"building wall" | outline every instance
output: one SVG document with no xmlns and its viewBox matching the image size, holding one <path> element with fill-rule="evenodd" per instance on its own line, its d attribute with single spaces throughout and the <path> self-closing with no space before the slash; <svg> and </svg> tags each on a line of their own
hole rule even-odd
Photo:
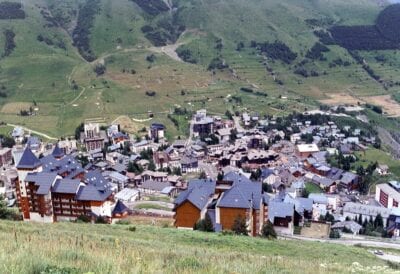
<svg viewBox="0 0 400 274">
<path fill-rule="evenodd" d="M 182 204 L 176 209 L 175 221 L 175 225 L 176 227 L 180 227 L 193 228 L 196 222 L 200 219 L 201 215 L 201 214 L 200 210 L 191 203 L 187 201 Z"/>
<path fill-rule="evenodd" d="M 239 215 L 243 218 L 247 219 L 246 213 L 246 209 L 238 208 L 225 208 L 221 207 L 219 208 L 220 216 L 220 224 L 222 225 L 222 229 L 225 230 L 232 230 L 233 225 L 235 220 Z"/>
</svg>

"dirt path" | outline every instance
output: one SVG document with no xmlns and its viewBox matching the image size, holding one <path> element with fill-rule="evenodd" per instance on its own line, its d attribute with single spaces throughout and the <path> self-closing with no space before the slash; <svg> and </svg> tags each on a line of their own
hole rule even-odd
<svg viewBox="0 0 400 274">
<path fill-rule="evenodd" d="M 176 43 L 174 44 L 161 47 L 151 47 L 147 49 L 156 53 L 162 53 L 168 56 L 172 59 L 179 62 L 184 62 L 178 55 L 175 50 L 179 47 L 185 43 Z"/>
<path fill-rule="evenodd" d="M 19 125 L 8 123 L 7 124 L 8 126 L 15 127 L 19 127 L 34 134 L 38 135 L 50 140 L 57 140 L 59 139 L 50 136 L 44 133 L 33 130 Z"/>
</svg>

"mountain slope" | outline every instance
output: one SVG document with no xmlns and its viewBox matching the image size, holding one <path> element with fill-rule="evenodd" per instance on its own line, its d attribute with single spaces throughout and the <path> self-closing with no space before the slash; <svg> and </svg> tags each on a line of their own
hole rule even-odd
<svg viewBox="0 0 400 274">
<path fill-rule="evenodd" d="M 346 50 L 336 45 L 327 45 L 327 51 L 318 52 L 316 31 L 326 31 L 335 25 L 372 25 L 384 7 L 374 0 L 351 1 L 293 0 L 273 1 L 248 0 L 217 1 L 179 0 L 170 1 L 156 0 L 50 0 L 24 0 L 22 8 L 26 14 L 26 19 L 0 20 L 0 34 L 11 29 L 15 34 L 15 48 L 0 60 L 0 83 L 6 96 L 0 98 L 0 120 L 19 123 L 57 136 L 71 134 L 82 119 L 98 117 L 110 122 L 122 114 L 137 119 L 146 118 L 148 111 L 155 112 L 156 119 L 166 124 L 170 137 L 186 133 L 185 117 L 176 117 L 183 123 L 177 128 L 166 113 L 178 105 L 191 110 L 206 107 L 213 113 L 224 114 L 226 109 L 234 111 L 245 108 L 265 114 L 281 114 L 318 106 L 320 100 L 329 99 L 331 94 L 344 93 L 353 96 L 355 102 L 364 96 L 382 94 L 397 95 L 400 64 L 394 51 L 358 52 L 381 81 L 376 80 L 371 73 Z M 26 117 L 17 114 L 35 103 L 39 109 L 35 115 Z M 100 64 L 105 67 L 105 74 L 97 75 L 93 69 Z M 240 87 L 250 87 L 257 92 L 247 94 L 240 91 Z M 287 52 L 291 52 L 295 58 L 284 62 Z M 156 90 L 156 96 L 150 97 L 145 94 L 149 90 Z M 5 35 L 0 35 L 0 45 L 6 45 Z M 186 62 L 177 61 L 174 49 Z M 382 59 L 394 61 L 382 63 Z"/>
</svg>

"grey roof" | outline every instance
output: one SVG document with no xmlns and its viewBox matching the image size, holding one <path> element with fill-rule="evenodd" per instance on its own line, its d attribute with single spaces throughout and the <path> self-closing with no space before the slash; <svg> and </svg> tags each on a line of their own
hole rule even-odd
<svg viewBox="0 0 400 274">
<path fill-rule="evenodd" d="M 129 178 L 128 177 L 117 172 L 114 171 L 109 174 L 109 176 L 110 178 L 116 180 L 120 182 L 125 182 L 129 181 Z"/>
<path fill-rule="evenodd" d="M 340 180 L 341 182 L 342 183 L 347 185 L 351 183 L 355 180 L 356 180 L 357 176 L 357 175 L 351 172 L 345 172 Z"/>
<path fill-rule="evenodd" d="M 289 217 L 293 218 L 294 214 L 294 204 L 281 202 L 273 201 L 272 200 L 269 204 L 268 211 L 268 217 L 271 223 L 274 223 L 275 216 L 276 217 L 284 218 Z"/>
<path fill-rule="evenodd" d="M 161 191 L 166 187 L 170 185 L 169 184 L 168 182 L 162 182 L 150 180 L 147 180 L 143 182 L 140 187 L 142 188 L 149 189 L 162 192 Z"/>
<path fill-rule="evenodd" d="M 308 198 L 312 200 L 313 200 L 314 203 L 322 204 L 326 204 L 328 203 L 328 199 L 327 198 L 324 194 L 312 193 L 310 194 L 309 194 Z"/>
<path fill-rule="evenodd" d="M 369 205 L 359 204 L 360 203 L 347 202 L 343 208 L 343 213 L 362 214 L 360 215 L 376 217 L 379 213 L 383 218 L 387 218 L 390 215 L 391 211 L 390 209 L 382 207 Z"/>
<path fill-rule="evenodd" d="M 53 150 L 52 155 L 56 158 L 60 158 L 64 156 L 64 152 L 63 151 L 59 146 L 57 142 Z"/>
<path fill-rule="evenodd" d="M 317 175 L 313 176 L 312 181 L 319 184 L 324 186 L 325 187 L 329 187 L 335 183 L 332 179 L 324 177 L 316 176 Z"/>
<path fill-rule="evenodd" d="M 52 192 L 57 193 L 72 194 L 76 194 L 79 188 L 80 184 L 80 180 L 61 179 L 57 179 L 52 189 Z"/>
<path fill-rule="evenodd" d="M 342 221 L 344 222 L 339 222 L 332 225 L 331 228 L 334 229 L 341 229 L 346 228 L 350 230 L 354 233 L 354 232 L 358 233 L 361 229 L 363 227 L 356 222 L 354 221 Z"/>
<path fill-rule="evenodd" d="M 88 185 L 82 186 L 80 187 L 76 196 L 76 199 L 82 201 L 104 201 L 112 194 L 112 190 L 107 189 L 103 191 L 98 190 L 94 185 Z"/>
<path fill-rule="evenodd" d="M 216 182 L 212 180 L 206 179 L 202 180 L 200 179 L 197 179 L 189 181 L 188 189 L 180 193 L 180 195 L 176 198 L 175 203 L 178 206 L 187 201 L 188 201 L 201 210 L 206 206 L 211 195 L 214 194 Z"/>
<path fill-rule="evenodd" d="M 42 165 L 40 161 L 33 153 L 29 147 L 27 147 L 24 151 L 19 162 L 17 166 L 17 168 L 22 169 L 34 169 Z"/>
<path fill-rule="evenodd" d="M 110 189 L 111 187 L 108 180 L 105 179 L 101 172 L 97 170 L 93 170 L 86 173 L 84 179 L 85 177 L 85 182 L 87 185 L 91 185 L 95 187 L 97 189 L 101 191 L 105 191 Z"/>
<path fill-rule="evenodd" d="M 43 166 L 43 171 L 50 172 L 56 172 L 60 175 L 65 173 L 69 174 L 68 178 L 72 178 L 80 173 L 84 172 L 84 170 L 81 165 L 73 156 L 69 155 L 65 156 L 60 159 L 56 159 L 54 155 L 52 154 L 39 159 Z"/>
<path fill-rule="evenodd" d="M 222 195 L 217 205 L 219 207 L 242 208 L 250 208 L 259 209 L 262 196 L 262 184 L 259 182 L 254 182 L 244 176 L 234 172 L 230 172 L 224 176 L 224 181 L 233 181 L 233 186 Z"/>
<path fill-rule="evenodd" d="M 39 173 L 30 173 L 26 176 L 25 181 L 30 182 L 32 182 L 39 186 L 38 190 L 35 192 L 39 195 L 44 195 L 48 194 L 51 188 L 57 177 L 57 173 L 52 173 L 43 172 Z"/>
</svg>

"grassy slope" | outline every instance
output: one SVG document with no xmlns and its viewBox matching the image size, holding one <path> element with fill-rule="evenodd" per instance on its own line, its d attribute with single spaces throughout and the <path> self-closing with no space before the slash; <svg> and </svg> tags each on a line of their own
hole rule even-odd
<svg viewBox="0 0 400 274">
<path fill-rule="evenodd" d="M 0 222 L 0 244 L 3 251 L 0 260 L 4 272 L 11 273 L 48 273 L 52 270 L 56 273 L 67 270 L 72 271 L 64 273 L 80 273 L 84 272 L 103 273 L 246 273 L 343 273 L 358 272 L 374 265 L 377 272 L 384 272 L 385 263 L 363 249 L 336 245 L 293 241 L 269 241 L 262 239 L 244 237 L 224 236 L 217 234 L 210 234 L 149 226 L 138 225 L 135 232 L 128 231 L 128 226 L 89 225 L 83 224 L 61 223 L 50 225 L 23 223 Z"/>
<path fill-rule="evenodd" d="M 215 1 L 208 0 L 200 1 L 176 1 L 181 9 L 179 19 L 190 30 L 180 41 L 193 51 L 201 65 L 182 64 L 158 52 L 155 64 L 150 64 L 144 59 L 152 52 L 147 49 L 150 45 L 139 29 L 146 23 L 142 11 L 130 0 L 101 0 L 101 11 L 96 17 L 91 33 L 91 47 L 96 55 L 107 62 L 107 73 L 104 77 L 96 78 L 92 70 L 93 64 L 87 64 L 77 55 L 65 30 L 58 28 L 44 28 L 45 21 L 40 14 L 38 6 L 50 5 L 53 13 L 67 13 L 77 9 L 82 0 L 68 0 L 61 3 L 44 0 L 24 1 L 28 17 L 23 21 L 12 20 L 0 21 L 0 29 L 13 28 L 16 33 L 17 48 L 11 56 L 1 61 L 0 83 L 6 83 L 10 94 L 7 99 L 0 99 L 0 107 L 8 102 L 38 102 L 40 110 L 38 117 L 17 117 L 18 107 L 14 113 L 0 111 L 0 120 L 19 123 L 56 136 L 73 133 L 74 128 L 85 118 L 102 117 L 109 121 L 121 115 L 142 119 L 148 111 L 161 112 L 156 119 L 166 123 L 171 137 L 185 133 L 185 129 L 176 129 L 164 113 L 176 104 L 195 110 L 206 106 L 213 113 L 224 113 L 225 109 L 240 110 L 246 107 L 264 113 L 275 114 L 286 113 L 316 104 L 314 99 L 324 98 L 328 92 L 351 92 L 357 95 L 365 95 L 386 92 L 356 64 L 346 67 L 329 68 L 327 63 L 339 57 L 346 61 L 351 59 L 343 49 L 333 46 L 327 56 L 328 62 L 314 62 L 308 69 L 326 70 L 329 75 L 304 79 L 293 74 L 293 69 L 278 62 L 270 63 L 279 78 L 285 82 L 284 86 L 277 85 L 266 71 L 261 58 L 249 47 L 239 53 L 235 50 L 237 42 L 242 41 L 248 46 L 250 40 L 265 41 L 282 40 L 299 54 L 298 62 L 317 39 L 304 19 L 330 19 L 341 24 L 371 24 L 380 10 L 374 0 L 352 1 L 308 1 L 304 0 L 264 1 L 251 0 Z M 205 70 L 210 60 L 219 54 L 214 47 L 216 38 L 223 39 L 224 48 L 221 53 L 240 78 L 235 80 L 228 71 L 213 76 Z M 62 38 L 68 46 L 65 51 L 37 42 L 36 35 L 44 33 Z M 266 98 L 240 92 L 239 87 L 254 84 L 270 95 Z M 244 101 L 242 105 L 227 104 L 225 97 L 229 94 L 239 96 Z M 144 94 L 148 89 L 157 90 L 157 96 L 151 99 Z M 85 91 L 73 107 L 70 103 L 84 87 Z M 73 91 L 69 86 L 73 79 L 79 84 L 79 90 Z M 398 77 L 392 68 L 387 68 L 387 77 Z M 135 75 L 120 72 L 125 68 L 137 70 Z M 70 30 L 76 19 L 73 15 L 66 28 Z M 284 101 L 277 97 L 283 93 L 289 98 Z M 181 89 L 187 90 L 186 96 L 181 95 Z M 0 34 L 0 45 L 5 42 Z"/>
</svg>

